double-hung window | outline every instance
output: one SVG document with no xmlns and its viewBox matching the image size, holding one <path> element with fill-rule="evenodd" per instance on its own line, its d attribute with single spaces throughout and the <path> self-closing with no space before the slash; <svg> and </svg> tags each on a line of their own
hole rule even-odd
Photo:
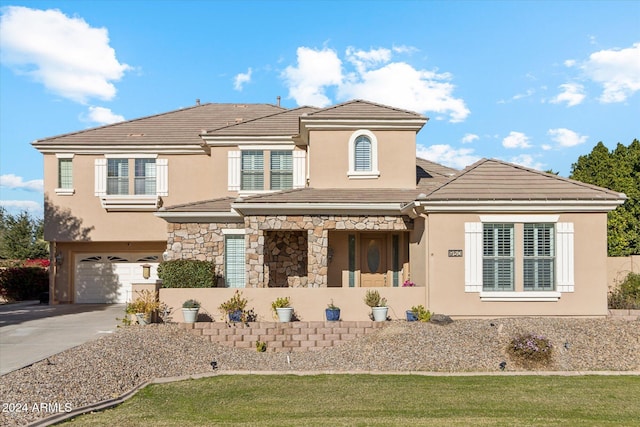
<svg viewBox="0 0 640 427">
<path fill-rule="evenodd" d="M 362 129 L 354 132 L 350 137 L 348 143 L 349 169 L 347 174 L 350 179 L 375 179 L 379 177 L 380 173 L 378 169 L 378 143 L 376 135 L 372 132 L 366 129 Z"/>
<path fill-rule="evenodd" d="M 129 195 L 129 170 L 128 159 L 114 158 L 110 158 L 107 162 L 107 195 Z"/>
<path fill-rule="evenodd" d="M 241 190 L 264 190 L 264 155 L 263 151 L 253 150 L 249 150 L 245 151 L 242 151 L 241 158 Z"/>
<path fill-rule="evenodd" d="M 555 265 L 554 224 L 524 224 L 524 290 L 540 291 L 550 291 L 554 290 L 555 277 L 554 279 Z"/>
<path fill-rule="evenodd" d="M 274 190 L 292 189 L 293 185 L 293 160 L 292 151 L 271 151 L 270 162 L 270 188 Z"/>
<path fill-rule="evenodd" d="M 134 195 L 156 195 L 156 159 L 141 158 L 135 160 Z"/>
<path fill-rule="evenodd" d="M 58 195 L 74 195 L 73 180 L 73 154 L 61 153 L 57 153 L 56 156 L 58 165 L 57 174 L 57 186 L 54 192 Z"/>
<path fill-rule="evenodd" d="M 483 291 L 510 291 L 514 290 L 514 228 L 513 224 L 483 224 Z"/>
</svg>

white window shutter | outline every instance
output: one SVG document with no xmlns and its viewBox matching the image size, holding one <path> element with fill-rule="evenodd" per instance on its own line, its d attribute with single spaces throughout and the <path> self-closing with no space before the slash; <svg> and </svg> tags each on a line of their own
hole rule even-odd
<svg viewBox="0 0 640 427">
<path fill-rule="evenodd" d="M 239 191 L 241 187 L 241 151 L 228 151 L 228 191 Z"/>
<path fill-rule="evenodd" d="M 574 230 L 573 223 L 556 223 L 557 235 L 557 252 L 556 257 L 557 279 L 557 292 L 574 292 Z"/>
<path fill-rule="evenodd" d="M 107 159 L 102 158 L 100 159 L 95 159 L 94 165 L 95 167 L 95 177 L 94 188 L 95 196 L 102 196 L 106 195 L 107 171 Z"/>
<path fill-rule="evenodd" d="M 306 151 L 293 151 L 293 188 L 304 188 L 306 185 L 305 163 L 306 161 Z"/>
<path fill-rule="evenodd" d="M 168 159 L 156 159 L 156 187 L 158 196 L 168 196 Z"/>
<path fill-rule="evenodd" d="M 483 232 L 483 227 L 481 222 L 475 223 L 465 223 L 465 250 L 464 254 L 465 264 L 465 292 L 482 292 L 482 259 L 483 249 L 482 244 Z"/>
</svg>

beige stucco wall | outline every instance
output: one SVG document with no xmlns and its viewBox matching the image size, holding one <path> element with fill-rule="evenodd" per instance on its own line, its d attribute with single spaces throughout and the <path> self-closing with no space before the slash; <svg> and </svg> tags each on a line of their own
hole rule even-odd
<svg viewBox="0 0 640 427">
<path fill-rule="evenodd" d="M 290 297 L 292 306 L 299 319 L 305 321 L 318 321 L 325 320 L 324 310 L 331 301 L 341 309 L 341 320 L 351 320 L 358 321 L 369 320 L 370 308 L 364 304 L 363 300 L 366 292 L 365 288 L 246 288 L 241 290 L 243 297 L 248 299 L 247 309 L 253 309 L 260 321 L 273 321 L 271 304 L 277 297 Z M 170 288 L 161 288 L 159 292 L 160 300 L 173 309 L 172 321 L 183 322 L 181 310 L 182 304 L 187 299 L 193 298 L 202 303 L 201 312 L 208 314 L 215 321 L 223 321 L 222 314 L 217 310 L 219 305 L 233 296 L 235 289 L 225 288 Z M 389 311 L 388 315 L 394 320 L 406 318 L 405 311 L 416 305 L 425 305 L 425 288 L 401 288 L 379 288 L 380 294 L 388 300 Z"/>
<path fill-rule="evenodd" d="M 609 257 L 607 260 L 607 283 L 610 288 L 616 286 L 624 280 L 629 273 L 640 273 L 640 255 L 633 255 L 625 257 Z"/>
<path fill-rule="evenodd" d="M 335 131 L 311 131 L 309 137 L 309 161 L 310 186 L 316 188 L 415 188 L 416 174 L 414 164 L 416 145 L 414 131 L 386 131 L 378 130 L 374 131 L 378 144 L 378 168 L 381 175 L 376 179 L 349 179 L 347 175 L 349 168 L 349 140 L 355 130 Z"/>
<path fill-rule="evenodd" d="M 491 302 L 481 301 L 478 293 L 466 293 L 464 284 L 465 278 L 464 257 L 454 258 L 448 257 L 448 249 L 465 249 L 465 237 L 464 222 L 480 222 L 478 214 L 429 214 L 429 248 L 428 252 L 429 302 L 428 307 L 431 311 L 459 317 L 552 315 L 583 316 L 607 316 L 607 296 L 606 213 L 588 213 L 560 214 L 558 222 L 572 222 L 574 226 L 574 238 L 575 292 L 563 294 L 558 302 Z M 516 281 L 521 280 L 516 262 Z"/>
</svg>

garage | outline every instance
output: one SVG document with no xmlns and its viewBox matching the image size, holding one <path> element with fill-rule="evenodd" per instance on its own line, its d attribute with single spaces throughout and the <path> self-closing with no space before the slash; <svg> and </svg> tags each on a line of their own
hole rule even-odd
<svg viewBox="0 0 640 427">
<path fill-rule="evenodd" d="M 159 263 L 160 255 L 144 253 L 110 253 L 106 254 L 79 254 L 75 256 L 74 303 L 125 303 L 131 300 L 132 283 L 154 283 L 158 279 L 157 270 Z M 150 275 L 146 280 L 143 276 L 143 265 L 150 265 Z"/>
</svg>

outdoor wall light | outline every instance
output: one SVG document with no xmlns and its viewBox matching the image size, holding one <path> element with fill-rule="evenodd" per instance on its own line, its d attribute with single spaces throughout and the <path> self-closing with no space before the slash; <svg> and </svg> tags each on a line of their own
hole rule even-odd
<svg viewBox="0 0 640 427">
<path fill-rule="evenodd" d="M 55 262 L 57 266 L 61 266 L 63 264 L 64 258 L 63 253 L 61 252 L 57 252 L 55 256 Z"/>
<path fill-rule="evenodd" d="M 141 265 L 143 273 L 143 278 L 148 280 L 151 274 L 151 265 L 147 264 L 142 264 L 144 265 Z"/>
</svg>

